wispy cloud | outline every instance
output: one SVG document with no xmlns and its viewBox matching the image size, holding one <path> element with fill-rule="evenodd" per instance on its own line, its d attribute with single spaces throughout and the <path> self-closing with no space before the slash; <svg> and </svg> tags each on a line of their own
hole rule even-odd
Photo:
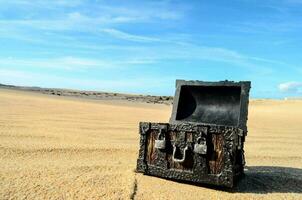
<svg viewBox="0 0 302 200">
<path fill-rule="evenodd" d="M 174 45 L 167 44 L 161 45 L 154 47 L 145 47 L 136 51 L 136 56 L 143 58 L 151 58 L 152 60 L 163 61 L 184 61 L 197 62 L 201 60 L 218 62 L 223 63 L 227 63 L 231 64 L 240 68 L 246 69 L 250 71 L 262 74 L 269 74 L 272 72 L 272 68 L 267 66 L 276 65 L 284 65 L 287 64 L 279 61 L 262 58 L 243 54 L 239 52 L 225 48 L 219 47 L 204 46 L 200 45 L 196 45 L 189 43 L 185 43 L 181 45 Z"/>
<path fill-rule="evenodd" d="M 274 64 L 287 66 L 287 64 L 281 61 L 268 59 L 254 56 L 245 55 L 233 50 L 221 47 L 216 47 L 197 45 L 191 43 L 178 38 L 173 40 L 160 37 L 148 37 L 140 35 L 135 35 L 120 31 L 116 29 L 103 29 L 102 32 L 106 33 L 113 37 L 120 39 L 132 41 L 137 42 L 151 42 L 162 43 L 155 48 L 151 47 L 147 47 L 143 49 L 145 50 L 138 49 L 138 54 L 145 58 L 146 54 L 150 56 L 155 60 L 185 60 L 183 59 L 192 60 L 206 60 L 229 63 L 254 70 L 267 71 L 265 72 L 272 71 L 264 67 L 267 64 Z M 266 64 L 259 67 L 258 63 Z M 139 53 L 144 51 L 143 55 Z"/>
<path fill-rule="evenodd" d="M 0 20 L 0 25 L 4 27 L 8 27 L 8 28 L 12 27 L 16 30 L 22 31 L 22 28 L 29 28 L 42 30 L 63 31 L 69 30 L 89 32 L 95 32 L 101 27 L 107 27 L 105 26 L 121 23 L 126 23 L 135 20 L 134 18 L 118 17 L 105 16 L 91 17 L 77 12 L 73 12 L 63 16 L 59 18 L 49 19 L 28 19 L 6 20 Z"/>
<path fill-rule="evenodd" d="M 97 31 L 101 28 L 110 29 L 112 25 L 130 23 L 155 23 L 165 21 L 178 20 L 183 17 L 184 10 L 178 8 L 170 9 L 170 3 L 153 3 L 149 2 L 141 3 L 135 6 L 123 6 L 123 4 L 117 5 L 113 5 L 96 2 L 84 3 L 85 1 L 81 0 L 69 1 L 65 0 L 59 1 L 42 0 L 38 1 L 20 0 L 4 1 L 0 0 L 0 5 L 4 10 L 17 8 L 21 10 L 16 17 L 9 19 L 2 18 L 0 21 L 0 26 L 7 27 L 12 27 L 21 29 L 26 28 L 30 28 L 44 30 L 62 31 L 71 30 L 88 32 Z M 89 9 L 89 14 L 85 11 Z M 54 9 L 50 11 L 49 9 Z"/>
<path fill-rule="evenodd" d="M 3 68 L 9 68 L 13 67 L 16 68 L 20 67 L 41 68 L 59 69 L 64 70 L 82 70 L 94 68 L 103 68 L 112 67 L 112 63 L 101 60 L 90 59 L 71 57 L 63 57 L 59 58 L 37 59 L 4 58 L 0 58 L 0 67 Z"/>
<path fill-rule="evenodd" d="M 116 38 L 126 40 L 138 42 L 156 42 L 161 41 L 160 39 L 156 38 L 143 36 L 131 34 L 117 30 L 118 29 L 103 29 L 100 31 Z"/>
<path fill-rule="evenodd" d="M 26 59 L 9 57 L 7 58 L 0 58 L 0 68 L 4 69 L 15 68 L 23 68 L 25 67 L 33 69 L 41 69 L 45 68 L 62 70 L 77 71 L 82 71 L 94 69 L 107 69 L 122 68 L 131 66 L 136 65 L 143 65 L 152 64 L 156 62 L 156 61 L 149 58 L 144 59 L 135 57 L 117 61 L 85 58 L 81 58 L 77 57 L 68 56 L 66 57 L 38 59 Z"/>
<path fill-rule="evenodd" d="M 13 80 L 18 78 L 25 80 L 21 83 L 31 83 L 30 76 L 38 75 L 47 79 L 50 83 L 57 82 L 66 85 L 62 81 L 74 82 L 73 87 L 78 82 L 84 85 L 104 84 L 109 90 L 113 84 L 117 87 L 127 85 L 128 76 L 135 79 L 127 86 L 142 88 L 135 83 L 140 80 L 134 77 L 140 76 L 136 71 L 140 66 L 148 75 L 156 77 L 165 73 L 175 77 L 185 75 L 189 78 L 223 78 L 227 76 L 238 79 L 242 77 L 262 81 L 267 85 L 266 92 L 273 88 L 276 92 L 280 77 L 284 71 L 286 80 L 299 80 L 298 75 L 302 73 L 301 68 L 295 67 L 299 60 L 298 55 L 289 51 L 296 51 L 301 41 L 299 37 L 302 27 L 298 9 L 301 5 L 299 0 L 287 0 L 263 2 L 259 0 L 240 3 L 230 2 L 231 12 L 224 6 L 209 2 L 195 3 L 188 1 L 108 1 L 105 5 L 104 1 L 68 0 L 14 0 L 8 1 L 0 0 L 0 42 L 5 48 L 1 51 L 0 64 L 1 73 L 9 76 Z M 296 91 L 297 82 L 280 85 L 282 91 L 288 90 Z M 85 80 L 88 76 L 109 79 L 100 81 Z M 292 46 L 288 51 L 284 48 L 272 48 L 272 45 Z M 83 81 L 73 79 L 68 77 L 69 73 L 73 77 L 82 77 Z M 46 74 L 49 72 L 63 76 L 60 78 Z M 156 80 L 149 77 L 149 81 L 156 84 Z M 0 74 L 2 80 L 10 81 Z M 123 80 L 120 85 L 115 85 L 119 80 Z M 247 11 L 247 3 L 252 6 Z M 33 83 L 42 83 L 40 79 Z M 185 67 L 196 67 L 189 70 Z M 197 73 L 189 74 L 190 70 Z M 256 45 L 261 43 L 261 49 Z M 222 69 L 228 71 L 223 74 Z M 286 57 L 287 52 L 291 57 Z"/>
<path fill-rule="evenodd" d="M 250 6 L 252 11 L 250 18 L 243 17 L 236 20 L 230 23 L 220 24 L 216 25 L 227 29 L 233 32 L 237 32 L 254 35 L 258 34 L 262 36 L 263 34 L 278 35 L 282 36 L 286 33 L 294 32 L 298 32 L 302 29 L 301 20 L 301 15 L 300 13 L 302 2 L 301 0 L 269 0 L 265 1 L 258 0 L 254 1 L 246 1 Z"/>
<path fill-rule="evenodd" d="M 109 14 L 113 16 L 125 16 L 137 19 L 141 22 L 153 22 L 158 20 L 163 21 L 170 21 L 179 20 L 183 18 L 186 12 L 187 12 L 191 9 L 184 4 L 180 7 L 174 3 L 169 1 L 147 1 L 141 2 L 143 1 L 138 1 L 135 6 L 129 6 L 125 7 L 122 2 L 121 4 L 119 1 L 119 5 L 111 6 L 113 5 L 105 5 L 99 4 L 95 5 L 96 8 L 106 14 Z"/>
<path fill-rule="evenodd" d="M 67 0 L 37 0 L 33 1 L 25 0 L 12 0 L 8 1 L 4 0 L 0 0 L 0 5 L 5 6 L 13 5 L 14 6 L 20 6 L 39 7 L 50 8 L 62 6 L 65 7 L 72 7 L 77 6 L 83 3 L 85 1 L 81 0 L 75 0 L 71 1 Z"/>
<path fill-rule="evenodd" d="M 250 34 L 281 33 L 291 32 L 299 30 L 302 28 L 302 24 L 298 21 L 290 20 L 292 21 L 288 21 L 284 20 L 277 20 L 277 22 L 275 22 L 271 20 L 259 22 L 259 21 L 239 22 L 232 24 L 228 24 L 220 25 L 233 31 Z"/>
<path fill-rule="evenodd" d="M 278 87 L 281 92 L 292 93 L 302 93 L 302 82 L 297 82 L 291 81 L 293 82 L 287 82 L 279 84 L 279 86 Z"/>
<path fill-rule="evenodd" d="M 279 61 L 247 55 L 241 53 L 227 48 L 200 45 L 194 44 L 185 40 L 181 37 L 170 38 L 164 35 L 155 37 L 156 36 L 150 36 L 128 33 L 115 28 L 101 28 L 99 32 L 106 35 L 117 39 L 141 43 L 150 43 L 155 44 L 150 46 L 132 46 L 118 45 L 114 46 L 102 45 L 96 46 L 95 44 L 91 45 L 86 44 L 82 45 L 74 39 L 74 41 L 67 44 L 68 48 L 76 47 L 78 51 L 83 50 L 90 50 L 88 51 L 101 50 L 112 48 L 119 49 L 119 55 L 129 55 L 126 57 L 119 57 L 120 61 L 104 60 L 91 60 L 83 58 L 63 58 L 52 60 L 43 61 L 38 60 L 22 61 L 7 61 L 3 64 L 11 63 L 16 64 L 16 63 L 28 65 L 36 67 L 39 66 L 56 68 L 61 69 L 70 69 L 75 70 L 91 68 L 107 68 L 121 66 L 151 64 L 162 61 L 171 60 L 205 60 L 232 64 L 241 67 L 246 68 L 255 72 L 256 71 L 266 74 L 271 73 L 272 69 L 269 67 L 265 67 L 269 64 L 286 65 L 286 63 Z M 61 22 L 59 27 L 53 27 L 65 29 L 77 24 L 86 24 L 85 22 L 89 21 L 92 19 L 79 13 L 72 13 L 67 17 L 71 21 L 64 26 Z M 41 39 L 42 43 L 47 43 L 50 45 L 56 45 L 66 47 L 66 43 L 62 42 L 46 41 Z M 42 24 L 45 26 L 52 27 L 48 24 Z M 261 66 L 258 65 L 262 62 Z"/>
</svg>

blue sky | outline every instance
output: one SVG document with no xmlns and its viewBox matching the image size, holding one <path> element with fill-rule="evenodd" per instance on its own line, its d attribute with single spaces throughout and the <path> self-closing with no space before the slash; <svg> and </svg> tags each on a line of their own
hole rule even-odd
<svg viewBox="0 0 302 200">
<path fill-rule="evenodd" d="M 0 83 L 31 86 L 54 87 L 163 95 L 174 95 L 175 79 L 216 81 L 221 80 L 252 80 L 251 97 L 256 98 L 281 98 L 291 96 L 302 96 L 302 52 L 302 0 L 268 0 L 196 1 L 145 1 L 57 0 L 0 0 Z"/>
</svg>

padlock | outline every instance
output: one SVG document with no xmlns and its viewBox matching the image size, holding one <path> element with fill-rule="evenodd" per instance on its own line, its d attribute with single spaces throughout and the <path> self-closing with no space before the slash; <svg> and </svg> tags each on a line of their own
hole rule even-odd
<svg viewBox="0 0 302 200">
<path fill-rule="evenodd" d="M 157 149 L 161 149 L 161 150 L 166 148 L 166 140 L 155 140 L 155 148 Z"/>
<path fill-rule="evenodd" d="M 198 154 L 206 154 L 207 152 L 207 147 L 206 142 L 204 139 L 203 141 L 201 137 L 198 137 L 197 140 L 197 142 L 194 146 L 194 152 Z"/>
<path fill-rule="evenodd" d="M 165 134 L 162 130 L 161 128 L 160 131 L 158 135 L 158 137 L 155 141 L 155 148 L 158 149 L 162 150 L 166 148 L 166 145 Z M 161 135 L 163 135 L 163 139 L 160 139 Z"/>
</svg>

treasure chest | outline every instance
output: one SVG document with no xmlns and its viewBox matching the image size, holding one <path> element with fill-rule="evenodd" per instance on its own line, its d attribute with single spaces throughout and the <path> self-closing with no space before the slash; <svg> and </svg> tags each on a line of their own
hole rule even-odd
<svg viewBox="0 0 302 200">
<path fill-rule="evenodd" d="M 229 81 L 213 82 L 191 81 L 177 80 L 172 113 L 169 123 L 161 123 L 141 122 L 139 126 L 140 142 L 139 153 L 137 161 L 137 171 L 149 175 L 185 182 L 191 182 L 199 184 L 208 184 L 229 187 L 233 187 L 237 180 L 243 175 L 245 162 L 244 153 L 244 143 L 247 132 L 247 123 L 250 82 L 246 81 L 236 82 Z"/>
</svg>

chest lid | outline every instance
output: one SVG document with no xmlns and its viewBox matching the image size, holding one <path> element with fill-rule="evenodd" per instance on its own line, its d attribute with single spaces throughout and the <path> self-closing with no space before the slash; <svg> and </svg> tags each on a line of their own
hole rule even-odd
<svg viewBox="0 0 302 200">
<path fill-rule="evenodd" d="M 170 123 L 181 123 L 185 122 L 210 124 L 230 126 L 234 126 L 246 130 L 246 126 L 248 111 L 248 107 L 249 93 L 251 82 L 247 81 L 234 82 L 232 81 L 208 82 L 198 81 L 192 81 L 176 80 L 176 90 L 174 98 L 172 114 L 170 119 Z"/>
</svg>

